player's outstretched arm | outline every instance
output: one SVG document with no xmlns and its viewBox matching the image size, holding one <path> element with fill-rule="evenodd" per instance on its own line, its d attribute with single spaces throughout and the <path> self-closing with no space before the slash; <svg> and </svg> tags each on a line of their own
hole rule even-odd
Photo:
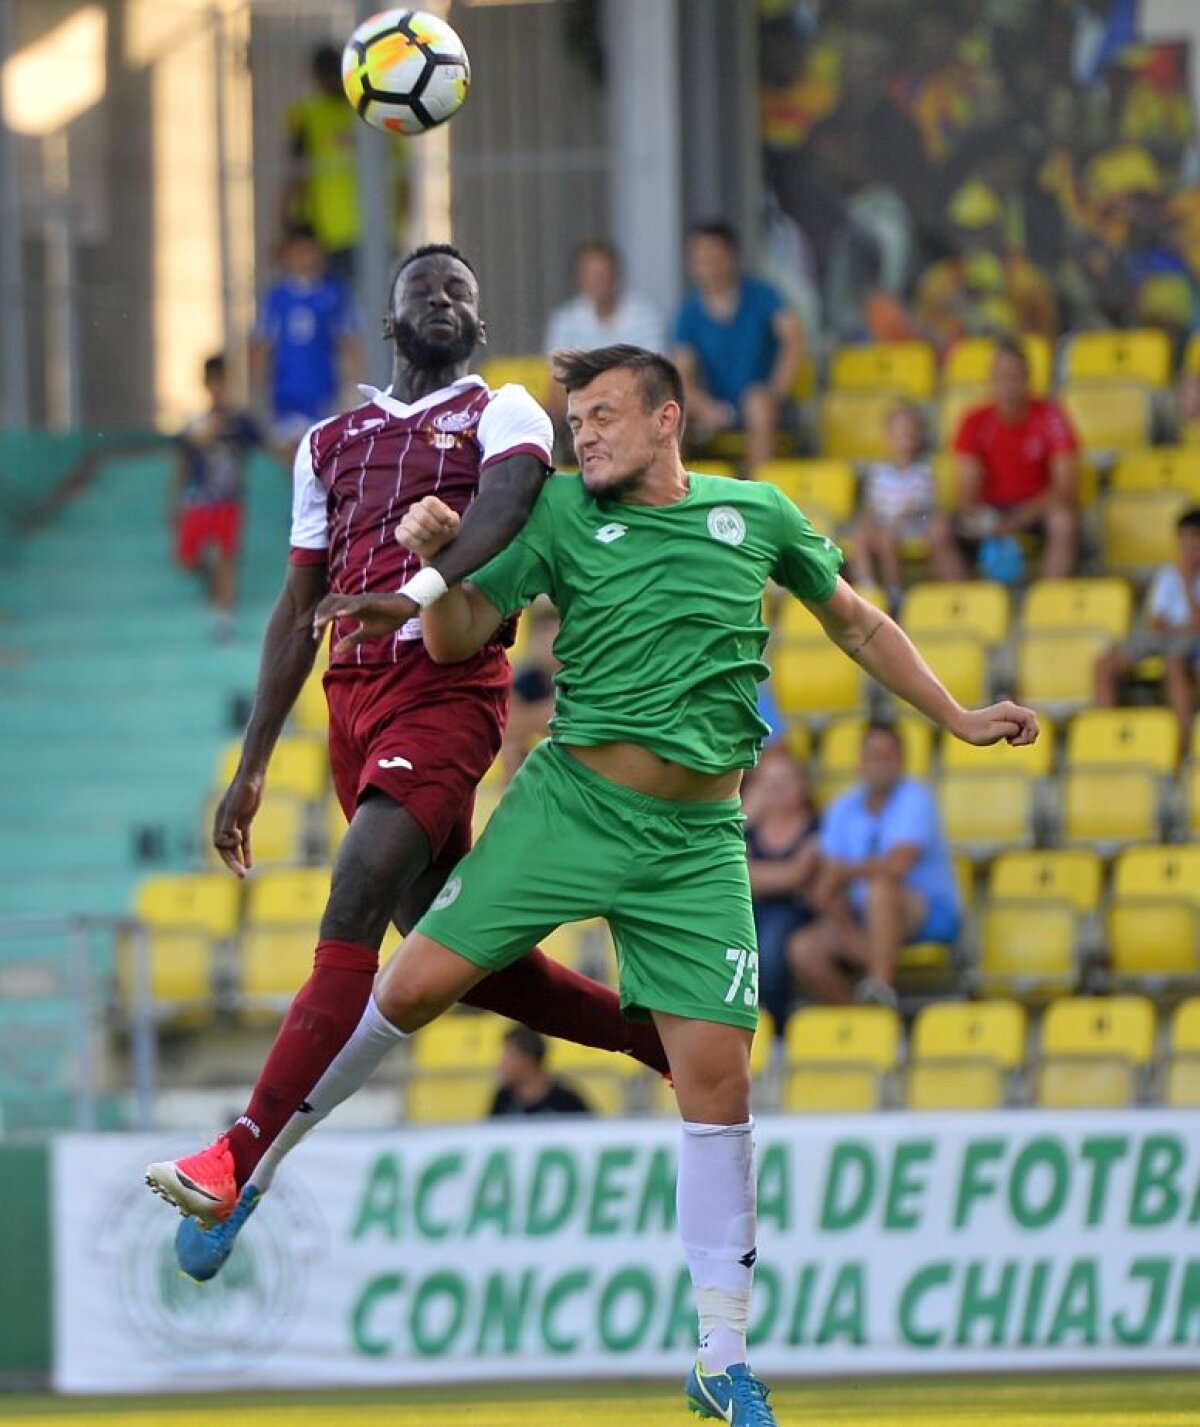
<svg viewBox="0 0 1200 1427">
<path fill-rule="evenodd" d="M 438 663 L 459 662 L 470 657 L 485 645 L 502 622 L 502 614 L 471 584 L 461 584 L 451 589 L 439 600 L 422 611 L 423 639 L 431 658 Z M 397 542 L 420 558 L 423 566 L 435 561 L 441 551 L 458 538 L 463 522 L 453 510 L 435 497 L 428 497 L 409 508 L 396 531 Z"/>
<path fill-rule="evenodd" d="M 324 565 L 289 565 L 287 576 L 267 626 L 261 655 L 256 691 L 237 770 L 215 813 L 212 841 L 223 861 L 240 878 L 253 866 L 250 832 L 251 824 L 260 804 L 269 760 L 285 722 L 313 666 L 316 649 L 311 633 L 312 617 L 325 589 L 326 573 Z"/>
<path fill-rule="evenodd" d="M 449 585 L 454 585 L 487 563 L 510 543 L 527 522 L 550 471 L 539 457 L 526 453 L 517 453 L 486 467 L 481 476 L 477 496 L 464 515 L 457 536 L 429 562 Z"/>
<path fill-rule="evenodd" d="M 896 622 L 858 595 L 844 580 L 839 579 L 832 597 L 823 603 L 805 602 L 832 640 L 883 686 L 964 742 L 983 746 L 1005 741 L 1018 747 L 1035 742 L 1039 731 L 1035 712 L 1008 700 L 979 710 L 966 710 L 955 700 L 927 664 L 920 652 Z"/>
<path fill-rule="evenodd" d="M 444 591 L 484 565 L 508 545 L 526 523 L 549 472 L 547 466 L 536 456 L 520 452 L 488 467 L 481 477 L 478 493 L 453 536 L 427 562 L 437 577 L 428 576 L 424 570 L 410 582 L 412 592 L 326 596 L 316 611 L 313 625 L 316 636 L 336 618 L 358 618 L 358 627 L 339 641 L 337 651 L 345 652 L 368 640 L 398 630 L 421 610 L 444 598 Z M 460 653 L 455 659 L 469 657 Z"/>
</svg>

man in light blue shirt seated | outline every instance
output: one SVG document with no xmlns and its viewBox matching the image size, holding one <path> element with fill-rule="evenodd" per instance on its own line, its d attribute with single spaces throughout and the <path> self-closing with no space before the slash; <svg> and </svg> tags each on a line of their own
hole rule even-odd
<svg viewBox="0 0 1200 1427">
<path fill-rule="evenodd" d="M 855 1001 L 895 1006 L 894 973 L 900 946 L 915 941 L 953 942 L 959 933 L 960 913 L 954 869 L 942 832 L 934 794 L 923 782 L 905 776 L 903 746 L 898 732 L 892 725 L 873 723 L 865 731 L 861 753 L 862 782 L 833 800 L 822 822 L 822 873 L 809 899 L 820 911 L 817 920 L 794 937 L 788 949 L 793 972 L 805 992 L 817 1000 L 837 1004 Z"/>
<path fill-rule="evenodd" d="M 693 287 L 676 318 L 674 360 L 685 378 L 690 428 L 702 443 L 724 430 L 745 430 L 747 474 L 773 456 L 782 407 L 790 397 L 804 351 L 804 332 L 798 317 L 769 284 L 742 273 L 736 232 L 721 221 L 695 225 L 688 233 L 687 260 Z"/>
</svg>

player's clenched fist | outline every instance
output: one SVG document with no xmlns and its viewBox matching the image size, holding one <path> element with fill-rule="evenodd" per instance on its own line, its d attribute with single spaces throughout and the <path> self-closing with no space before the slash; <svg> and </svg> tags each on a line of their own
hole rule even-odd
<svg viewBox="0 0 1200 1427">
<path fill-rule="evenodd" d="M 396 540 L 401 546 L 415 554 L 423 561 L 429 561 L 458 534 L 460 516 L 436 496 L 427 496 L 411 506 L 396 529 Z"/>
</svg>

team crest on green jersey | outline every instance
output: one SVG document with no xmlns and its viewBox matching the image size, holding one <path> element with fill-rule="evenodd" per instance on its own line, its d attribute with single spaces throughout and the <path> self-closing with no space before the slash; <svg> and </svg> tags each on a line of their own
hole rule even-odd
<svg viewBox="0 0 1200 1427">
<path fill-rule="evenodd" d="M 707 519 L 708 532 L 713 539 L 735 547 L 742 544 L 746 535 L 746 527 L 744 519 L 738 510 L 728 506 L 719 506 L 710 510 Z"/>
</svg>

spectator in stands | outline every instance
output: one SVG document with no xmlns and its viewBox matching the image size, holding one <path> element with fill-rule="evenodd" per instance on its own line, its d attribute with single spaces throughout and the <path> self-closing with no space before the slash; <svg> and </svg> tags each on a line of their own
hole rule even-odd
<svg viewBox="0 0 1200 1427">
<path fill-rule="evenodd" d="M 861 757 L 862 782 L 834 800 L 823 818 L 821 836 L 822 865 L 810 898 L 818 911 L 818 919 L 791 939 L 790 955 L 793 972 L 804 991 L 819 1000 L 842 1005 L 852 1000 L 870 1004 L 896 1005 L 895 970 L 901 945 L 921 941 L 953 942 L 958 935 L 960 916 L 953 866 L 943 837 L 934 796 L 926 785 L 905 775 L 903 747 L 898 731 L 889 724 L 871 723 L 864 734 Z"/>
<path fill-rule="evenodd" d="M 494 1096 L 488 1115 L 493 1118 L 523 1116 L 586 1115 L 591 1113 L 590 1107 L 578 1093 L 548 1072 L 545 1065 L 547 1042 L 542 1035 L 522 1025 L 517 1025 L 507 1032 L 504 1039 L 499 1071 L 501 1083 Z"/>
<path fill-rule="evenodd" d="M 560 624 L 557 612 L 549 605 L 537 607 L 526 616 L 530 623 L 530 649 L 527 657 L 514 667 L 510 711 L 501 751 L 505 780 L 510 780 L 521 766 L 533 745 L 547 734 L 549 721 L 554 711 L 555 695 L 554 677 L 560 667 L 552 649 Z"/>
<path fill-rule="evenodd" d="M 1010 250 L 1005 236 L 1003 206 L 994 191 L 978 179 L 969 180 L 953 195 L 948 208 L 953 255 L 930 265 L 917 287 L 917 319 L 943 351 L 965 335 L 1039 334 L 1052 341 L 1058 336 L 1057 302 L 1051 282 L 1021 255 Z"/>
<path fill-rule="evenodd" d="M 1159 656 L 1164 662 L 1164 684 L 1167 700 L 1179 723 L 1179 756 L 1187 755 L 1196 707 L 1196 677 L 1200 662 L 1200 507 L 1185 509 L 1176 522 L 1178 547 L 1176 563 L 1162 566 L 1156 573 L 1147 594 L 1140 628 L 1131 639 L 1105 653 L 1097 660 L 1094 672 L 1095 705 L 1112 708 L 1118 704 L 1121 682 L 1143 660 Z"/>
<path fill-rule="evenodd" d="M 886 416 L 889 459 L 869 465 L 860 517 L 854 529 L 851 568 L 856 586 L 883 588 L 893 611 L 899 606 L 903 581 L 902 553 L 905 541 L 927 539 L 936 509 L 936 485 L 933 469 L 925 453 L 926 435 L 922 412 L 913 402 L 899 402 Z"/>
<path fill-rule="evenodd" d="M 622 255 L 612 243 L 591 239 L 578 249 L 575 256 L 575 278 L 577 295 L 555 308 L 549 316 L 545 336 L 546 354 L 565 349 L 589 350 L 616 344 L 627 344 L 662 353 L 668 348 L 662 316 L 649 301 L 625 289 Z M 556 382 L 551 382 L 547 406 L 560 432 L 565 421 L 566 393 Z"/>
<path fill-rule="evenodd" d="M 742 429 L 747 435 L 747 467 L 749 473 L 773 455 L 783 407 L 791 394 L 805 347 L 801 324 L 771 286 L 741 272 L 738 236 L 729 225 L 718 221 L 698 224 L 689 231 L 687 243 L 688 268 L 694 288 L 681 307 L 675 326 L 675 359 L 686 381 L 690 427 L 701 444 L 721 432 Z"/>
<path fill-rule="evenodd" d="M 791 990 L 787 950 L 791 937 L 812 921 L 813 911 L 805 896 L 815 882 L 820 863 L 816 816 L 806 770 L 782 741 L 770 745 L 749 781 L 743 798 L 750 879 L 759 954 L 759 1002 L 771 1015 L 777 1040 L 783 1042 L 790 1008 Z"/>
<path fill-rule="evenodd" d="M 957 459 L 957 498 L 952 514 L 935 516 L 930 526 L 931 553 L 935 575 L 944 580 L 961 580 L 968 576 L 968 557 L 978 558 L 982 574 L 1012 582 L 1022 578 L 1024 557 L 1020 537 L 1040 534 L 1044 542 L 1041 570 L 1043 578 L 1067 577 L 1076 569 L 1079 538 L 1078 483 L 1078 441 L 1066 415 L 1053 400 L 1035 398 L 1030 394 L 1028 358 L 1019 344 L 1006 340 L 998 342 L 993 369 L 993 401 L 966 413 L 953 442 Z"/>
<path fill-rule="evenodd" d="M 252 372 L 259 388 L 269 388 L 273 447 L 289 462 L 306 428 L 336 411 L 340 388 L 358 379 L 362 366 L 361 343 L 351 293 L 342 280 L 327 271 L 324 250 L 310 227 L 291 228 L 281 251 L 282 274 L 264 293 L 251 351 Z"/>
<path fill-rule="evenodd" d="M 352 283 L 361 225 L 358 185 L 357 146 L 359 123 L 343 92 L 340 49 L 324 44 L 313 52 L 311 63 L 313 92 L 290 108 L 287 117 L 289 171 L 282 201 L 284 232 L 297 225 L 309 226 L 325 249 L 331 271 L 347 283 Z M 403 155 L 402 141 L 395 137 L 388 141 L 397 161 L 396 168 L 402 193 Z"/>
<path fill-rule="evenodd" d="M 236 408 L 230 398 L 226 361 L 223 355 L 213 355 L 204 362 L 203 383 L 208 396 L 208 409 L 188 423 L 178 437 L 176 469 L 169 504 L 169 520 L 176 532 L 178 562 L 188 570 L 204 568 L 215 618 L 214 637 L 223 642 L 233 636 L 237 568 L 248 455 L 263 443 L 258 427 L 247 413 Z"/>
</svg>

